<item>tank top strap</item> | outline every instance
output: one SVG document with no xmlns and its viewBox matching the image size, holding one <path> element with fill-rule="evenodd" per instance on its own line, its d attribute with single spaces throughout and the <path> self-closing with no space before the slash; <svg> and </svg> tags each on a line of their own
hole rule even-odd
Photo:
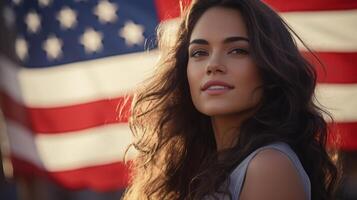
<svg viewBox="0 0 357 200">
<path fill-rule="evenodd" d="M 239 198 L 243 185 L 247 169 L 250 162 L 259 152 L 265 149 L 275 149 L 285 154 L 291 161 L 295 167 L 301 179 L 306 194 L 307 200 L 311 200 L 311 185 L 310 180 L 299 159 L 295 152 L 291 148 L 288 144 L 281 142 L 277 142 L 262 147 L 255 150 L 240 163 L 233 171 L 230 176 L 230 180 L 229 189 L 231 193 L 234 200 L 239 200 Z"/>
</svg>

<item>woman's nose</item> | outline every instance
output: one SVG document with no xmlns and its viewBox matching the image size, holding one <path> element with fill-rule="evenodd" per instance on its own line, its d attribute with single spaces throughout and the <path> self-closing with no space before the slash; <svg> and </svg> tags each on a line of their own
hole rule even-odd
<svg viewBox="0 0 357 200">
<path fill-rule="evenodd" d="M 206 71 L 207 74 L 226 73 L 227 70 L 226 67 L 222 61 L 218 56 L 215 56 L 211 58 L 207 64 Z"/>
</svg>

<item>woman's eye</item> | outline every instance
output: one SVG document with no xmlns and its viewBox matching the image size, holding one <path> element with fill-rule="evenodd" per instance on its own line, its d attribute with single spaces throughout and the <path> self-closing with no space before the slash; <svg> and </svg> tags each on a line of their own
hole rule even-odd
<svg viewBox="0 0 357 200">
<path fill-rule="evenodd" d="M 248 51 L 244 49 L 237 48 L 232 50 L 228 53 L 230 54 L 232 53 L 235 54 L 239 54 L 246 55 L 250 53 Z"/>
<path fill-rule="evenodd" d="M 190 55 L 190 57 L 197 57 L 209 55 L 208 54 L 206 51 L 200 50 L 196 50 L 198 51 L 193 51 Z"/>
</svg>

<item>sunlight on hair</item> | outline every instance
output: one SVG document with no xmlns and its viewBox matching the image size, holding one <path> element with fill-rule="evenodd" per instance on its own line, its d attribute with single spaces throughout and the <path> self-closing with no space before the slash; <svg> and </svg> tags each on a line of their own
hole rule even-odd
<svg viewBox="0 0 357 200">
<path fill-rule="evenodd" d="M 334 152 L 331 156 L 332 161 L 335 163 L 337 163 L 338 159 L 339 161 L 339 157 L 338 153 Z"/>
<path fill-rule="evenodd" d="M 11 153 L 9 139 L 7 135 L 6 134 L 7 130 L 5 122 L 5 119 L 2 111 L 0 109 L 0 146 L 2 157 L 2 166 L 3 174 L 4 174 L 6 178 L 13 178 L 13 168 L 10 157 Z"/>
<path fill-rule="evenodd" d="M 8 158 L 3 158 L 2 162 L 3 168 L 3 172 L 6 178 L 12 178 L 13 176 L 13 167 L 10 159 Z"/>
<path fill-rule="evenodd" d="M 158 26 L 158 36 L 160 39 L 158 46 L 159 44 L 160 53 L 160 57 L 164 55 L 169 52 L 161 51 L 163 50 L 172 49 L 169 47 L 173 47 L 176 42 L 178 29 L 179 27 L 179 19 L 173 19 L 171 20 L 165 21 Z"/>
</svg>

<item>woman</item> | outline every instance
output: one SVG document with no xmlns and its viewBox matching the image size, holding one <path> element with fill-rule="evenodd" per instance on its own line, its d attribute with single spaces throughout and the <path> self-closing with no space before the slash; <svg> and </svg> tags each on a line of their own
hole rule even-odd
<svg viewBox="0 0 357 200">
<path fill-rule="evenodd" d="M 160 46 L 165 54 L 161 59 L 157 72 L 151 80 L 135 98 L 132 110 L 131 127 L 137 140 L 133 144 L 139 154 L 133 165 L 133 179 L 123 199 L 201 199 L 280 200 L 287 199 L 291 200 L 332 199 L 337 180 L 337 170 L 325 149 L 326 143 L 327 128 L 320 109 L 313 101 L 316 82 L 316 71 L 300 54 L 286 24 L 273 10 L 259 0 L 198 0 L 193 3 L 182 20 L 175 43 L 171 47 L 161 41 Z"/>
</svg>

